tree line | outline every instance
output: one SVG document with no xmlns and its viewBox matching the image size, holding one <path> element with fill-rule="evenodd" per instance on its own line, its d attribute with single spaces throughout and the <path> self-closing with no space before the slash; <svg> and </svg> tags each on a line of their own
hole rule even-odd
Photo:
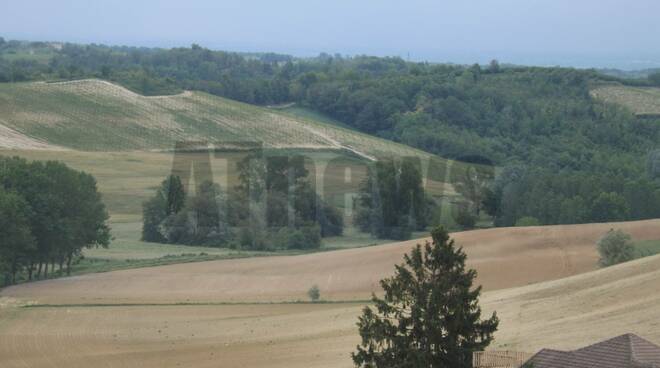
<svg viewBox="0 0 660 368">
<path fill-rule="evenodd" d="M 209 180 L 203 180 L 195 186 L 195 193 L 184 185 L 180 176 L 172 174 L 161 183 L 154 196 L 143 204 L 143 228 L 142 237 L 144 241 L 237 248 L 255 250 L 312 249 L 320 247 L 322 238 L 342 235 L 345 224 L 344 214 L 316 192 L 303 156 L 279 156 L 259 157 L 251 155 L 237 162 L 237 185 L 224 189 Z M 368 173 L 360 186 L 355 206 L 354 224 L 362 231 L 383 239 L 409 239 L 414 231 L 425 230 L 429 224 L 429 215 L 435 203 L 425 192 L 420 169 L 414 160 L 398 160 L 385 158 L 369 165 Z"/>
<path fill-rule="evenodd" d="M 163 181 L 154 197 L 143 204 L 143 228 L 142 237 L 145 241 L 238 248 L 251 250 L 312 249 L 320 247 L 322 238 L 341 235 L 344 227 L 343 216 L 317 194 L 310 179 L 303 156 L 272 156 L 265 158 L 249 156 L 238 162 L 238 183 L 235 187 L 223 189 L 217 184 L 207 180 L 196 184 L 194 195 L 185 189 L 180 177 L 173 174 Z"/>
<path fill-rule="evenodd" d="M 85 247 L 107 247 L 111 239 L 109 227 L 107 223 L 108 215 L 97 188 L 95 179 L 91 175 L 70 169 L 65 165 L 56 161 L 40 162 L 29 162 L 20 158 L 0 157 L 0 271 L 4 276 L 4 285 L 16 283 L 19 276 L 25 275 L 28 280 L 35 278 L 45 278 L 54 273 L 57 265 L 59 272 L 70 274 L 72 263 Z"/>
</svg>

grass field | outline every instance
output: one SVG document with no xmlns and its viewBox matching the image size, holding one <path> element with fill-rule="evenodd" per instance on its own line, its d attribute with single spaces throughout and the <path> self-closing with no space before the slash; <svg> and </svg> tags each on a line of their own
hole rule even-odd
<svg viewBox="0 0 660 368">
<path fill-rule="evenodd" d="M 645 240 L 643 241 L 639 241 L 634 243 L 636 250 L 636 257 L 641 258 L 655 255 L 660 253 L 660 240 Z"/>
<path fill-rule="evenodd" d="M 149 97 L 141 96 L 115 84 L 99 80 L 81 80 L 76 81 L 53 83 L 5 83 L 0 86 L 0 125 L 19 133 L 28 139 L 54 146 L 87 151 L 102 151 L 172 149 L 177 141 L 244 142 L 261 142 L 267 148 L 321 148 L 351 151 L 366 157 L 389 156 L 415 156 L 428 158 L 432 155 L 409 147 L 319 121 L 313 117 L 282 113 L 274 109 L 268 109 L 241 103 L 199 92 L 185 92 L 179 95 Z"/>
<path fill-rule="evenodd" d="M 607 102 L 621 105 L 629 109 L 638 116 L 643 117 L 645 116 L 660 117 L 660 88 L 646 87 L 637 87 L 618 85 L 609 85 L 595 88 L 591 92 L 592 96 Z"/>
<path fill-rule="evenodd" d="M 22 285 L 3 290 L 0 294 L 0 367 L 47 367 L 51 366 L 86 367 L 97 362 L 114 367 L 351 367 L 350 353 L 359 341 L 355 324 L 364 302 L 377 287 L 376 279 L 388 274 L 414 242 L 290 257 L 272 257 L 175 265 L 82 276 Z M 479 230 L 452 234 L 468 253 L 470 266 L 479 270 L 479 281 L 487 288 L 481 300 L 486 313 L 496 310 L 502 322 L 491 348 L 534 352 L 541 348 L 570 349 L 623 333 L 632 332 L 659 342 L 660 256 L 649 257 L 613 267 L 598 270 L 595 241 L 613 226 L 629 232 L 636 241 L 660 239 L 660 219 L 640 222 Z M 313 282 L 320 285 L 322 298 L 341 301 L 336 303 L 276 303 L 305 299 L 304 292 Z"/>
</svg>

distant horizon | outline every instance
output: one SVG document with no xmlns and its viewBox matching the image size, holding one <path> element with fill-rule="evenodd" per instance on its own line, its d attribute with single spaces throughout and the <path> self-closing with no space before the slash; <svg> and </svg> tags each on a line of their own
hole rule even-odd
<svg viewBox="0 0 660 368">
<path fill-rule="evenodd" d="M 609 69 L 627 72 L 643 71 L 650 69 L 660 69 L 660 58 L 650 58 L 634 60 L 612 59 L 606 59 L 587 56 L 555 56 L 551 59 L 538 55 L 528 55 L 510 59 L 494 56 L 485 55 L 471 59 L 468 55 L 460 56 L 455 60 L 449 59 L 431 59 L 418 57 L 412 52 L 404 54 L 375 54 L 359 52 L 351 53 L 327 50 L 290 52 L 279 50 L 268 50 L 243 48 L 216 47 L 193 41 L 187 44 L 169 43 L 142 44 L 136 43 L 118 43 L 91 41 L 79 39 L 73 40 L 51 39 L 32 39 L 7 36 L 0 33 L 0 37 L 8 41 L 60 43 L 68 43 L 84 45 L 98 45 L 114 47 L 157 48 L 161 49 L 188 48 L 195 44 L 213 51 L 219 51 L 250 54 L 262 54 L 271 53 L 301 58 L 314 58 L 323 53 L 330 55 L 340 55 L 346 57 L 368 56 L 381 57 L 395 57 L 412 62 L 425 62 L 437 64 L 472 65 L 476 63 L 486 65 L 495 59 L 503 65 L 550 67 L 571 67 L 581 69 Z M 592 58 L 595 63 L 588 63 Z M 540 61 L 542 58 L 545 62 Z"/>
<path fill-rule="evenodd" d="M 660 50 L 655 47 L 660 28 L 656 16 L 660 11 L 660 3 L 652 0 L 637 0 L 624 3 L 616 0 L 585 0 L 578 2 L 566 0 L 500 0 L 496 2 L 476 2 L 417 0 L 402 2 L 379 0 L 350 1 L 284 0 L 276 3 L 263 0 L 244 0 L 240 2 L 201 0 L 190 0 L 184 3 L 173 0 L 144 0 L 139 2 L 124 0 L 109 2 L 25 0 L 4 4 L 0 25 L 0 35 L 6 38 L 38 41 L 45 38 L 65 42 L 169 48 L 197 43 L 211 49 L 239 52 L 272 52 L 301 57 L 315 56 L 322 52 L 352 55 L 396 56 L 413 61 L 462 64 L 485 63 L 492 59 L 516 65 L 559 66 L 586 68 L 614 68 L 622 70 L 637 70 L 660 67 Z"/>
</svg>

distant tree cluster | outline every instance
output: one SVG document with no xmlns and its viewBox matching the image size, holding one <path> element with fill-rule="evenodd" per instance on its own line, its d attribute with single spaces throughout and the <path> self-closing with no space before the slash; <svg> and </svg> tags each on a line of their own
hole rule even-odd
<svg viewBox="0 0 660 368">
<path fill-rule="evenodd" d="M 660 72 L 655 72 L 651 74 L 648 77 L 649 82 L 655 86 L 656 86 L 660 87 Z"/>
<path fill-rule="evenodd" d="M 585 173 L 569 171 L 558 173 L 542 169 L 526 169 L 519 167 L 503 169 L 490 188 L 486 198 L 488 202 L 487 211 L 494 216 L 496 225 L 509 226 L 532 221 L 537 225 L 636 220 L 660 217 L 660 182 L 645 177 L 637 178 L 628 178 L 622 175 L 605 175 L 601 173 Z"/>
<path fill-rule="evenodd" d="M 95 180 L 91 175 L 73 170 L 59 162 L 31 162 L 18 158 L 0 158 L 0 272 L 5 275 L 4 284 L 15 284 L 18 275 L 25 273 L 28 280 L 48 277 L 49 269 L 52 274 L 58 264 L 60 272 L 70 273 L 71 264 L 84 248 L 100 246 L 107 247 L 110 241 L 110 230 L 107 223 L 108 215 L 97 189 Z"/>
<path fill-rule="evenodd" d="M 359 196 L 355 223 L 362 231 L 370 233 L 378 238 L 393 239 L 409 239 L 413 231 L 423 230 L 427 227 L 430 208 L 432 202 L 426 195 L 423 186 L 420 168 L 416 166 L 413 160 L 403 160 L 399 162 L 393 159 L 384 159 L 375 163 L 371 168 L 365 181 L 362 185 Z"/>
<path fill-rule="evenodd" d="M 322 237 L 342 235 L 343 229 L 343 218 L 337 210 L 329 205 L 317 195 L 309 180 L 303 156 L 277 156 L 264 159 L 249 157 L 238 164 L 240 183 L 237 187 L 224 190 L 218 185 L 207 181 L 197 186 L 195 195 L 186 195 L 181 179 L 177 176 L 170 176 L 162 183 L 155 196 L 143 204 L 143 227 L 142 238 L 146 241 L 222 247 L 239 247 L 252 250 L 285 249 L 312 249 L 320 247 Z"/>
</svg>

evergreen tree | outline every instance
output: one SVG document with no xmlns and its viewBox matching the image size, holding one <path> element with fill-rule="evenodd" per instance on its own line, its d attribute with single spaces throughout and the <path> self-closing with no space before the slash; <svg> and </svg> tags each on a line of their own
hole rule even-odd
<svg viewBox="0 0 660 368">
<path fill-rule="evenodd" d="M 489 319 L 481 320 L 481 310 L 478 304 L 481 287 L 472 288 L 477 271 L 465 269 L 466 256 L 461 247 L 457 249 L 444 228 L 438 227 L 432 233 L 433 243 L 426 242 L 424 246 L 418 244 L 411 253 L 404 256 L 404 264 L 396 266 L 395 276 L 380 281 L 385 293 L 383 299 L 373 296 L 375 311 L 370 307 L 365 307 L 358 323 L 362 341 L 352 356 L 355 365 L 361 367 L 405 367 L 472 368 L 472 352 L 483 350 L 491 343 L 499 322 L 495 312 Z"/>
</svg>

